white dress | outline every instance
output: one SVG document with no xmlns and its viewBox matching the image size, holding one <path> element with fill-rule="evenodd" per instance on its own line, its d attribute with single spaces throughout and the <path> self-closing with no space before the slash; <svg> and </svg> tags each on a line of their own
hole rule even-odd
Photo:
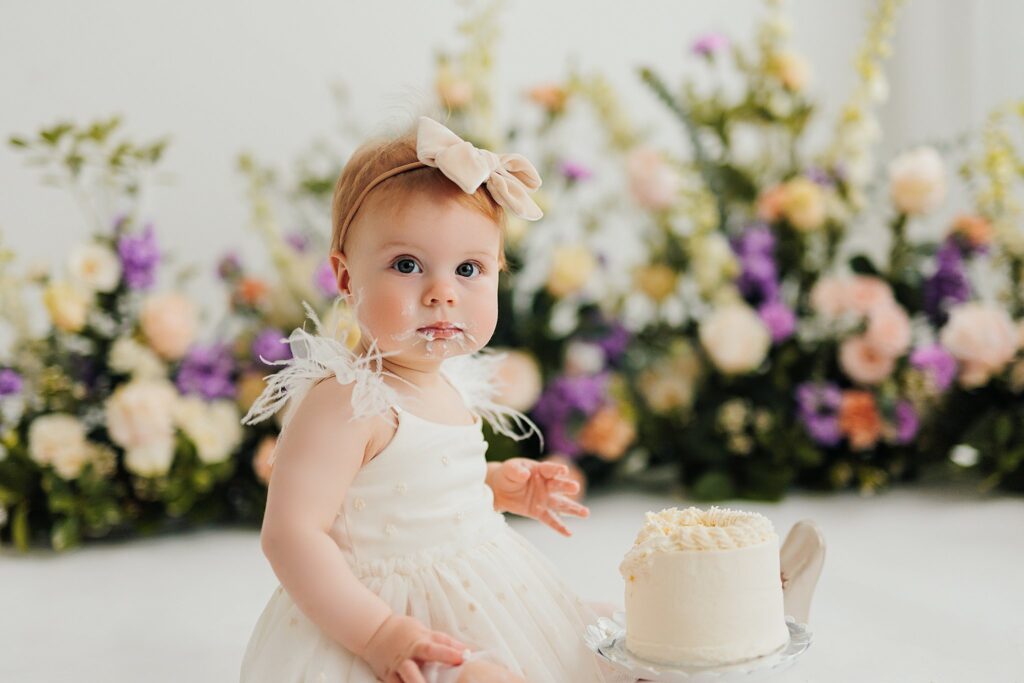
<svg viewBox="0 0 1024 683">
<path fill-rule="evenodd" d="M 504 516 L 494 510 L 492 490 L 485 484 L 487 443 L 482 434 L 482 416 L 496 409 L 483 394 L 474 394 L 471 387 L 479 385 L 480 373 L 466 372 L 470 365 L 452 358 L 442 368 L 477 419 L 472 425 L 448 425 L 426 420 L 392 403 L 398 425 L 392 441 L 356 474 L 330 532 L 358 579 L 397 613 L 412 616 L 434 630 L 448 633 L 468 645 L 478 656 L 501 664 L 533 683 L 593 683 L 623 680 L 603 667 L 582 640 L 583 628 L 597 616 L 559 577 L 551 562 L 506 524 Z M 285 589 L 278 586 L 254 627 L 241 667 L 241 683 L 372 683 L 377 680 L 365 662 L 325 635 L 295 604 Z M 345 351 L 298 330 L 301 338 L 292 337 L 292 348 L 300 354 L 284 372 L 300 373 L 298 367 L 311 361 L 328 366 L 324 345 L 344 358 Z M 363 375 L 367 391 L 378 391 L 372 375 Z M 268 397 L 281 395 L 268 390 Z"/>
</svg>

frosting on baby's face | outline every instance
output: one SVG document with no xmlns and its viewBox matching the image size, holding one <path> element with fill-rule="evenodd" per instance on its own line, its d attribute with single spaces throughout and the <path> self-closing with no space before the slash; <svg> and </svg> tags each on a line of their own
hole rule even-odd
<svg viewBox="0 0 1024 683">
<path fill-rule="evenodd" d="M 340 291 L 349 296 L 364 340 L 375 340 L 390 362 L 422 370 L 434 368 L 447 357 L 476 352 L 489 341 L 496 327 L 500 237 L 500 226 L 479 212 L 456 201 L 415 193 L 396 210 L 370 210 L 352 225 L 338 267 Z"/>
</svg>

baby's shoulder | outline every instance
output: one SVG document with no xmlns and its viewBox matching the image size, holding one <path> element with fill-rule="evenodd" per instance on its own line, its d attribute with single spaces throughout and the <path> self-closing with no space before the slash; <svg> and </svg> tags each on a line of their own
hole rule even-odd
<svg viewBox="0 0 1024 683">
<path fill-rule="evenodd" d="M 318 381 L 311 389 L 299 408 L 299 411 L 309 411 L 316 419 L 332 426 L 337 438 L 342 439 L 351 447 L 357 446 L 362 453 L 362 465 L 367 462 L 384 448 L 391 440 L 397 430 L 397 422 L 394 415 L 391 411 L 358 416 L 358 409 L 353 400 L 359 389 L 355 383 L 343 383 L 335 380 L 334 376 L 327 376 Z"/>
</svg>

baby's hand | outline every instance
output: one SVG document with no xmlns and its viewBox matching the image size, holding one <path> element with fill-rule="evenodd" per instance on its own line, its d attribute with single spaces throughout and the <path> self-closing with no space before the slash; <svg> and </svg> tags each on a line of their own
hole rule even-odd
<svg viewBox="0 0 1024 683">
<path fill-rule="evenodd" d="M 589 509 L 560 494 L 576 494 L 579 490 L 579 484 L 568 478 L 569 468 L 563 464 L 536 461 L 528 458 L 510 458 L 496 467 L 488 478 L 488 483 L 494 492 L 495 506 L 499 509 L 539 520 L 565 536 L 571 536 L 570 532 L 560 519 L 558 512 L 584 518 L 589 516 Z"/>
<path fill-rule="evenodd" d="M 419 666 L 426 662 L 438 662 L 454 666 L 462 664 L 465 645 L 448 635 L 437 631 L 432 631 L 419 621 L 411 617 L 391 614 L 370 639 L 361 655 L 379 679 L 385 683 L 426 683 Z"/>
</svg>

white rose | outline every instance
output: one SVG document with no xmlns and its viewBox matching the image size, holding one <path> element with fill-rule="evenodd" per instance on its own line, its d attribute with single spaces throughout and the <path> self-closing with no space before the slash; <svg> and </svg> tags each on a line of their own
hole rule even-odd
<svg viewBox="0 0 1024 683">
<path fill-rule="evenodd" d="M 28 436 L 30 457 L 39 464 L 53 466 L 60 476 L 66 479 L 72 479 L 78 476 L 93 452 L 86 440 L 86 431 L 84 426 L 77 418 L 66 414 L 55 413 L 38 417 L 31 423 Z"/>
<path fill-rule="evenodd" d="M 909 214 L 920 214 L 929 212 L 941 204 L 945 197 L 946 190 L 945 169 L 943 160 L 937 151 L 929 147 L 919 147 L 903 154 L 892 161 L 889 166 L 890 191 L 893 202 L 900 211 Z"/>
<path fill-rule="evenodd" d="M 108 362 L 111 368 L 118 372 L 140 378 L 157 378 L 166 376 L 166 366 L 153 350 L 130 337 L 122 337 L 117 339 L 111 347 L 108 357 Z"/>
<path fill-rule="evenodd" d="M 112 440 L 127 451 L 149 447 L 156 443 L 173 442 L 173 412 L 178 395 L 173 385 L 164 380 L 150 379 L 136 379 L 118 388 L 106 402 L 107 427 Z"/>
<path fill-rule="evenodd" d="M 128 470 L 140 476 L 151 477 L 165 475 L 170 469 L 174 454 L 174 438 L 163 438 L 154 440 L 144 445 L 128 449 L 125 458 L 125 465 Z"/>
<path fill-rule="evenodd" d="M 598 345 L 580 341 L 573 341 L 566 347 L 565 356 L 565 372 L 570 375 L 590 375 L 599 372 L 604 368 L 605 358 L 605 351 Z"/>
<path fill-rule="evenodd" d="M 740 374 L 754 370 L 762 363 L 770 347 L 771 339 L 769 331 L 755 311 L 742 304 L 730 304 L 716 310 L 700 324 L 699 335 L 701 343 L 717 368 L 725 374 Z"/>
<path fill-rule="evenodd" d="M 195 446 L 199 459 L 207 465 L 222 462 L 227 459 L 241 440 L 242 434 L 239 414 L 233 402 L 225 400 L 218 400 L 209 403 L 196 396 L 189 396 L 178 401 L 175 411 L 175 420 L 178 425 Z"/>
<path fill-rule="evenodd" d="M 118 285 L 121 275 L 121 264 L 117 256 L 108 248 L 95 243 L 78 246 L 69 256 L 68 269 L 73 280 L 91 290 L 105 293 L 113 291 Z"/>
</svg>

